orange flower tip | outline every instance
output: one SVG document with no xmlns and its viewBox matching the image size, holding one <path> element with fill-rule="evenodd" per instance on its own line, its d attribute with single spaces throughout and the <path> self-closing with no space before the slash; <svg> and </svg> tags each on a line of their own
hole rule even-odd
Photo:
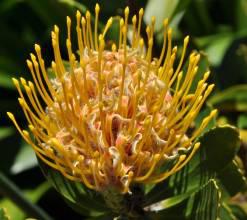
<svg viewBox="0 0 247 220">
<path fill-rule="evenodd" d="M 210 114 L 212 115 L 213 118 L 218 112 L 218 111 L 219 110 L 215 109 L 213 110 L 212 110 Z"/>
<path fill-rule="evenodd" d="M 85 26 L 86 22 L 84 15 L 81 20 L 82 25 Z"/>
<path fill-rule="evenodd" d="M 150 124 L 152 120 L 152 116 L 148 115 L 150 116 L 147 116 L 144 122 L 144 125 L 149 125 Z"/>
<path fill-rule="evenodd" d="M 211 84 L 209 87 L 211 88 L 211 91 L 215 86 L 215 84 Z"/>
<path fill-rule="evenodd" d="M 121 28 L 124 24 L 124 19 L 122 17 L 120 20 L 120 26 Z"/>
<path fill-rule="evenodd" d="M 80 11 L 78 10 L 77 9 L 76 14 L 77 19 L 80 19 L 81 15 Z M 68 20 L 68 15 L 67 18 Z"/>
<path fill-rule="evenodd" d="M 96 14 L 99 13 L 100 9 L 100 7 L 98 3 L 96 3 L 95 10 Z"/>
<path fill-rule="evenodd" d="M 31 89 L 26 85 L 24 86 L 27 93 L 30 94 L 31 93 Z"/>
<path fill-rule="evenodd" d="M 59 32 L 59 27 L 56 25 L 54 25 L 54 30 L 57 35 Z"/>
<path fill-rule="evenodd" d="M 51 64 L 52 66 L 52 68 L 56 68 L 56 64 L 53 60 Z"/>
<path fill-rule="evenodd" d="M 128 16 L 129 12 L 129 7 L 127 6 L 124 11 L 125 16 Z"/>
<path fill-rule="evenodd" d="M 22 106 L 24 106 L 24 100 L 22 98 L 18 98 L 19 104 Z"/>
<path fill-rule="evenodd" d="M 137 20 L 137 18 L 135 14 L 132 18 L 132 23 L 135 24 L 136 24 Z"/>
<path fill-rule="evenodd" d="M 28 126 L 31 131 L 33 132 L 35 129 L 35 127 L 34 126 L 30 124 L 29 126 Z"/>
<path fill-rule="evenodd" d="M 210 71 L 207 71 L 204 75 L 204 79 L 207 79 L 209 77 L 210 73 Z"/>
<path fill-rule="evenodd" d="M 198 66 L 197 66 L 193 69 L 193 73 L 196 73 L 198 70 Z"/>
<path fill-rule="evenodd" d="M 30 133 L 26 130 L 22 130 L 23 135 L 28 138 L 30 137 L 29 134 Z"/>
<path fill-rule="evenodd" d="M 116 52 L 117 48 L 116 44 L 114 42 L 112 45 L 112 48 L 111 48 L 113 52 Z"/>
<path fill-rule="evenodd" d="M 15 86 L 18 86 L 19 85 L 19 81 L 15 78 L 13 76 L 12 81 Z"/>
<path fill-rule="evenodd" d="M 77 159 L 79 162 L 83 162 L 85 158 L 83 155 L 79 155 L 77 158 Z"/>
<path fill-rule="evenodd" d="M 23 85 L 26 85 L 27 84 L 25 79 L 22 77 L 20 77 L 20 80 Z"/>
<path fill-rule="evenodd" d="M 171 38 L 172 33 L 172 29 L 170 28 L 169 27 L 168 33 L 168 37 Z"/>
<path fill-rule="evenodd" d="M 10 112 L 7 112 L 7 115 L 13 122 L 15 119 L 14 115 Z"/>
<path fill-rule="evenodd" d="M 170 130 L 170 135 L 173 135 L 175 132 L 175 130 L 173 129 Z"/>
<path fill-rule="evenodd" d="M 169 20 L 166 18 L 165 20 L 164 18 L 163 24 L 165 28 L 166 29 L 168 25 Z"/>
<path fill-rule="evenodd" d="M 174 53 L 176 53 L 178 48 L 179 47 L 175 46 L 172 51 Z"/>
<path fill-rule="evenodd" d="M 149 34 L 151 30 L 150 31 L 150 26 L 147 26 L 146 28 L 146 32 Z"/>
<path fill-rule="evenodd" d="M 67 25 L 71 25 L 71 18 L 68 16 L 66 16 Z"/>
<path fill-rule="evenodd" d="M 35 44 L 35 50 L 38 54 L 41 50 L 41 47 L 37 44 Z"/>
<path fill-rule="evenodd" d="M 66 43 L 67 47 L 71 47 L 71 43 L 70 39 L 66 39 Z"/>
<path fill-rule="evenodd" d="M 36 56 L 32 53 L 30 53 L 30 56 L 33 62 L 34 61 L 36 60 Z"/>
<path fill-rule="evenodd" d="M 27 59 L 26 62 L 29 68 L 32 68 L 33 65 L 31 61 Z"/>
<path fill-rule="evenodd" d="M 144 9 L 142 7 L 139 11 L 139 16 L 142 16 L 144 13 Z"/>
<path fill-rule="evenodd" d="M 94 158 L 98 158 L 100 155 L 99 151 L 95 151 L 93 154 L 93 156 Z"/>
<path fill-rule="evenodd" d="M 179 72 L 178 76 L 178 80 L 181 80 L 183 76 L 183 72 L 181 72 L 183 71 Z"/>
<path fill-rule="evenodd" d="M 130 179 L 131 178 L 134 176 L 134 172 L 133 171 L 129 171 L 128 175 Z"/>
<path fill-rule="evenodd" d="M 56 138 L 51 138 L 49 142 L 53 145 L 57 146 L 61 145 L 60 144 Z"/>
<path fill-rule="evenodd" d="M 161 155 L 159 154 L 155 154 L 154 157 L 154 161 L 156 161 L 156 162 L 160 159 Z"/>
<path fill-rule="evenodd" d="M 90 13 L 87 9 L 86 14 L 86 19 L 90 19 L 91 14 Z"/>
<path fill-rule="evenodd" d="M 33 91 L 34 87 L 34 84 L 30 81 L 28 81 L 29 88 L 30 87 Z"/>
<path fill-rule="evenodd" d="M 189 42 L 189 38 L 191 37 L 187 36 L 184 38 L 184 43 L 186 46 Z"/>
<path fill-rule="evenodd" d="M 195 150 L 196 150 L 200 147 L 201 143 L 199 142 L 197 142 L 194 146 Z"/>
<path fill-rule="evenodd" d="M 151 20 L 152 24 L 154 24 L 156 20 L 156 17 L 154 16 L 152 16 Z"/>
<path fill-rule="evenodd" d="M 56 35 L 54 31 L 51 31 L 51 37 L 53 41 L 56 37 Z"/>
<path fill-rule="evenodd" d="M 114 18 L 110 17 L 107 22 L 107 26 L 108 26 L 112 25 L 113 21 L 113 19 Z"/>
<path fill-rule="evenodd" d="M 99 38 L 99 42 L 103 39 L 103 35 L 101 33 L 98 38 Z"/>
<path fill-rule="evenodd" d="M 197 63 L 200 59 L 200 56 L 202 55 L 198 54 L 197 54 L 195 58 L 195 60 Z"/>
<path fill-rule="evenodd" d="M 179 161 L 184 161 L 186 159 L 186 155 L 182 155 L 179 157 Z"/>
</svg>

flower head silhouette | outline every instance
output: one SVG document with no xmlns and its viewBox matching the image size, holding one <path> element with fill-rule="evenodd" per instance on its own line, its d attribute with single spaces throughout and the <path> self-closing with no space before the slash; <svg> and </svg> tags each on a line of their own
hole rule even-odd
<svg viewBox="0 0 247 220">
<path fill-rule="evenodd" d="M 33 148 L 40 159 L 46 164 L 62 173 L 67 178 L 74 181 L 80 181 L 89 188 L 100 191 L 108 187 L 114 187 L 123 193 L 130 192 L 130 183 L 156 183 L 165 179 L 182 168 L 192 157 L 201 144 L 194 141 L 201 133 L 216 113 L 215 109 L 203 120 L 199 128 L 192 135 L 187 135 L 187 130 L 195 119 L 214 86 L 206 83 L 210 72 L 206 72 L 193 92 L 191 86 L 197 72 L 200 55 L 194 52 L 190 54 L 187 69 L 182 69 L 189 37 L 185 38 L 180 60 L 174 65 L 177 53 L 177 47 L 172 45 L 172 30 L 168 28 L 168 20 L 164 20 L 164 41 L 160 56 L 156 59 L 152 55 L 155 20 L 154 16 L 150 25 L 146 27 L 147 39 L 146 47 L 141 34 L 141 27 L 144 10 L 140 10 L 138 16 L 132 16 L 132 25 L 128 25 L 129 15 L 129 7 L 124 10 L 125 17 L 119 20 L 119 41 L 111 44 L 111 49 L 106 48 L 105 37 L 113 22 L 113 17 L 108 20 L 101 34 L 98 34 L 98 24 L 100 7 L 97 3 L 95 10 L 95 19 L 92 23 L 91 14 L 87 11 L 84 18 L 78 10 L 76 14 L 76 26 L 78 53 L 72 50 L 71 18 L 67 17 L 67 38 L 66 43 L 69 60 L 69 68 L 65 66 L 61 56 L 59 41 L 59 29 L 56 25 L 51 34 L 54 57 L 52 68 L 55 77 L 49 77 L 42 57 L 40 45 L 35 45 L 36 55 L 32 54 L 27 63 L 33 78 L 33 83 L 22 78 L 13 80 L 20 96 L 19 101 L 28 122 L 29 131 L 21 129 L 12 113 L 8 112 L 8 116 L 13 122 L 22 136 Z M 131 32 L 131 38 L 126 37 Z"/>
</svg>

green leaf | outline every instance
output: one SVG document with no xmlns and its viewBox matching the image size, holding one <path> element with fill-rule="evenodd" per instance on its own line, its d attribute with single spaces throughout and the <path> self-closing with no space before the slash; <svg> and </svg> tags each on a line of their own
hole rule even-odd
<svg viewBox="0 0 247 220">
<path fill-rule="evenodd" d="M 220 190 L 215 180 L 211 179 L 202 189 L 191 196 L 187 204 L 186 213 L 186 217 L 192 220 L 215 220 L 218 218 L 218 214 L 220 203 Z"/>
<path fill-rule="evenodd" d="M 10 218 L 8 216 L 7 212 L 5 208 L 1 208 L 0 206 L 0 220 L 10 220 Z"/>
<path fill-rule="evenodd" d="M 220 192 L 215 180 L 211 178 L 206 184 L 196 191 L 191 193 L 188 193 L 174 197 L 168 199 L 156 204 L 152 205 L 149 209 L 147 215 L 152 219 L 175 219 L 206 220 L 210 219 L 211 220 L 216 220 L 218 212 L 220 199 Z M 177 205 L 181 202 L 186 206 L 180 209 Z M 186 199 L 186 202 L 183 201 Z M 180 210 L 179 212 L 176 210 Z M 180 206 L 181 208 L 181 203 Z"/>
<path fill-rule="evenodd" d="M 238 30 L 246 30 L 247 26 L 246 28 L 247 18 L 247 13 L 246 9 L 247 5 L 247 0 L 236 0 L 236 4 L 237 6 L 235 11 L 236 21 L 236 25 Z"/>
<path fill-rule="evenodd" d="M 34 152 L 32 148 L 27 144 L 22 144 L 20 149 L 15 158 L 15 160 L 10 170 L 12 174 L 17 174 L 29 169 L 33 168 L 33 167 L 37 166 L 37 160 Z"/>
<path fill-rule="evenodd" d="M 206 158 L 205 162 L 204 162 L 207 167 L 212 170 L 217 171 L 221 170 L 227 166 L 234 158 L 239 149 L 240 145 L 240 140 L 239 133 L 236 128 L 229 126 L 223 126 L 221 127 L 217 127 L 204 134 L 199 140 L 201 144 L 201 149 L 205 150 Z"/>
<path fill-rule="evenodd" d="M 153 204 L 147 207 L 144 208 L 147 210 L 155 211 L 157 212 L 163 210 L 168 209 L 172 207 L 177 205 L 190 197 L 193 192 L 186 192 L 188 193 L 178 195 L 176 196 L 170 197 L 159 202 Z"/>
<path fill-rule="evenodd" d="M 10 217 L 10 219 L 17 220 L 21 220 L 25 219 L 26 215 L 22 210 L 18 208 L 19 207 L 12 202 L 12 201 L 6 198 L 0 200 L 0 207 L 4 207 L 8 210 L 8 214 Z M 47 183 L 49 182 L 44 182 L 36 188 L 34 189 L 25 190 L 24 193 L 26 197 L 30 199 L 33 203 L 36 203 L 44 194 L 50 187 L 51 186 Z"/>
<path fill-rule="evenodd" d="M 70 205 L 71 206 L 80 213 L 80 209 L 86 210 L 90 213 L 88 214 L 92 216 L 97 216 L 109 211 L 109 210 L 106 206 L 104 201 L 102 197 L 98 192 L 90 190 L 83 185 L 83 184 L 79 182 L 71 181 L 65 177 L 58 171 L 48 166 L 41 161 L 39 160 L 38 162 L 46 177 L 60 194 L 66 199 Z"/>
<path fill-rule="evenodd" d="M 17 220 L 23 220 L 25 217 L 26 216 L 24 212 L 20 209 L 13 203 L 8 199 L 3 199 L 1 200 L 0 201 L 0 205 L 1 207 L 5 207 L 8 211 L 8 215 L 10 216 L 10 219 Z"/>
<path fill-rule="evenodd" d="M 144 19 L 148 25 L 151 21 L 151 17 L 155 15 L 156 19 L 155 30 L 158 31 L 162 30 L 163 24 L 163 20 L 167 18 L 169 18 L 171 23 L 173 20 L 174 22 L 173 26 L 176 26 L 181 19 L 185 9 L 187 7 L 191 0 L 182 0 L 184 1 L 178 0 L 149 0 L 146 6 L 145 10 Z"/>
<path fill-rule="evenodd" d="M 238 128 L 243 129 L 247 129 L 247 114 L 245 113 L 246 114 L 242 114 L 238 117 L 237 124 Z"/>
<path fill-rule="evenodd" d="M 238 166 L 238 164 L 234 161 L 233 161 L 227 165 L 223 170 L 219 172 L 218 177 L 231 197 L 232 196 L 233 196 L 245 189 L 247 189 L 247 183 L 243 173 Z"/>
<path fill-rule="evenodd" d="M 227 50 L 230 46 L 233 41 L 234 38 L 233 37 L 234 35 L 230 32 L 228 33 L 217 33 L 216 35 L 208 36 L 204 36 L 200 38 L 196 38 L 195 41 L 195 42 L 200 48 L 204 48 L 203 50 L 207 55 L 209 63 L 214 66 L 218 66 L 221 64 Z"/>
<path fill-rule="evenodd" d="M 235 128 L 228 126 L 223 127 L 217 127 L 206 132 L 198 141 L 201 142 L 201 146 L 197 153 L 193 157 L 189 163 L 181 170 L 175 174 L 170 177 L 169 179 L 157 184 L 147 193 L 144 205 L 147 206 L 160 201 L 173 196 L 195 192 L 199 190 L 203 186 L 211 179 L 215 177 L 215 172 L 221 170 L 227 166 L 233 159 L 235 155 L 239 148 L 240 141 L 238 132 Z"/>
<path fill-rule="evenodd" d="M 147 206 L 161 201 L 165 198 L 180 196 L 184 197 L 184 195 L 191 194 L 198 191 L 202 187 L 207 183 L 210 179 L 215 177 L 215 173 L 208 170 L 204 163 L 206 157 L 205 152 L 200 149 L 193 157 L 189 163 L 181 170 L 173 175 L 167 180 L 164 181 L 157 184 L 147 193 L 144 205 Z"/>
<path fill-rule="evenodd" d="M 218 73 L 214 76 L 216 77 L 218 82 L 218 86 L 223 89 L 229 88 L 229 87 L 233 86 L 237 86 L 238 84 L 242 84 L 242 85 L 247 83 L 247 48 L 246 44 L 247 38 L 247 34 L 245 30 L 244 32 L 234 33 L 236 32 L 233 33 L 234 39 L 230 46 L 225 53 L 224 58 L 221 64 L 218 69 Z"/>
<path fill-rule="evenodd" d="M 0 86 L 3 88 L 10 89 L 14 89 L 14 88 L 13 84 L 11 80 L 11 75 L 10 77 L 9 73 L 5 72 L 4 70 L 0 70 Z"/>
<path fill-rule="evenodd" d="M 0 140 L 1 140 L 10 136 L 14 133 L 14 132 L 13 128 L 9 127 L 0 127 Z"/>
<path fill-rule="evenodd" d="M 225 220 L 237 220 L 236 216 L 234 215 L 233 211 L 226 203 L 222 203 L 222 206 L 221 206 L 219 214 L 220 218 L 220 219 Z"/>
<path fill-rule="evenodd" d="M 2 0 L 0 4 L 0 13 L 2 13 L 9 10 L 18 3 L 22 2 L 24 0 Z"/>
<path fill-rule="evenodd" d="M 215 107 L 220 110 L 227 111 L 247 111 L 247 95 L 246 97 L 247 91 L 247 85 L 240 85 L 231 87 L 230 88 L 218 93 L 209 99 L 208 102 Z"/>
<path fill-rule="evenodd" d="M 247 218 L 247 214 L 240 206 L 236 205 L 232 205 L 228 206 L 231 208 L 233 214 L 235 215 L 238 220 L 246 220 Z"/>
<path fill-rule="evenodd" d="M 69 5 L 70 7 L 74 7 L 80 10 L 81 12 L 86 13 L 87 7 L 79 2 L 72 0 L 58 0 L 59 2 Z"/>
</svg>

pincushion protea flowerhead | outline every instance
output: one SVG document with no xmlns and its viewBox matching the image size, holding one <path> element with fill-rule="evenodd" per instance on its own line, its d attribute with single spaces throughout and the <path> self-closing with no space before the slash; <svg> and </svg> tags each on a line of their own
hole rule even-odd
<svg viewBox="0 0 247 220">
<path fill-rule="evenodd" d="M 98 33 L 99 4 L 95 8 L 95 14 L 94 27 L 89 11 L 84 17 L 77 10 L 76 18 L 77 22 L 76 26 L 78 50 L 78 54 L 72 51 L 71 40 L 71 19 L 67 16 L 67 47 L 70 67 L 66 69 L 61 56 L 59 42 L 59 30 L 56 25 L 51 34 L 55 60 L 51 63 L 55 78 L 49 79 L 39 45 L 35 45 L 36 55 L 31 54 L 31 59 L 26 61 L 35 83 L 22 79 L 13 81 L 20 95 L 19 102 L 28 121 L 31 134 L 26 130 L 22 130 L 11 113 L 7 113 L 22 136 L 33 148 L 40 159 L 46 164 L 62 173 L 67 178 L 74 181 L 80 181 L 90 189 L 102 191 L 110 187 L 116 188 L 123 193 L 130 192 L 131 183 L 156 183 L 163 180 L 180 169 L 189 161 L 200 145 L 194 141 L 216 113 L 215 109 L 203 120 L 199 128 L 191 135 L 185 134 L 198 114 L 214 85 L 208 85 L 206 81 L 210 72 L 206 72 L 193 92 L 191 86 L 198 69 L 197 65 L 201 55 L 194 53 L 190 55 L 187 69 L 184 73 L 182 69 L 189 37 L 185 38 L 181 57 L 177 65 L 174 64 L 178 48 L 172 46 L 172 30 L 168 28 L 168 21 L 164 20 L 164 38 L 163 47 L 159 58 L 152 58 L 153 39 L 155 20 L 154 16 L 150 25 L 146 28 L 147 36 L 147 43 L 146 47 L 140 32 L 143 14 L 143 9 L 139 10 L 139 15 L 132 18 L 132 25 L 128 25 L 129 15 L 129 7 L 124 10 L 125 17 L 119 20 L 119 41 L 112 44 L 111 50 L 105 49 L 105 37 L 114 19 L 109 19 L 101 34 Z M 126 39 L 131 26 L 132 35 L 131 40 Z"/>
</svg>

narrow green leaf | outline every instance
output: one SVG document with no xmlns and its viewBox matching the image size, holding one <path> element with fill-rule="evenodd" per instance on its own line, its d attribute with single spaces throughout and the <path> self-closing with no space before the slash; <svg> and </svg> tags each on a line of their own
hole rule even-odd
<svg viewBox="0 0 247 220">
<path fill-rule="evenodd" d="M 5 208 L 1 208 L 0 206 L 0 220 L 10 220 L 9 215 L 8 217 L 7 210 Z"/>
<path fill-rule="evenodd" d="M 10 136 L 14 133 L 14 132 L 13 128 L 9 127 L 0 127 L 0 140 L 1 140 Z"/>
<path fill-rule="evenodd" d="M 235 217 L 236 215 L 236 219 L 241 220 L 246 220 L 247 218 L 247 214 L 240 206 L 236 205 L 229 205 L 230 209 L 231 207 L 232 212 L 234 215 Z"/>
<path fill-rule="evenodd" d="M 225 220 L 238 220 L 234 214 L 232 209 L 225 203 L 222 203 L 219 214 L 220 218 L 220 219 Z"/>
<path fill-rule="evenodd" d="M 199 191 L 190 197 L 190 200 L 187 207 L 186 214 L 187 218 L 193 220 L 215 220 L 218 218 L 218 214 L 220 203 L 220 190 L 216 183 L 217 182 L 213 179 L 212 179 Z"/>
<path fill-rule="evenodd" d="M 233 196 L 245 189 L 247 189 L 247 184 L 246 179 L 243 173 L 240 169 L 235 161 L 233 161 L 227 165 L 223 170 L 219 172 L 218 176 L 222 184 L 223 184 L 230 196 Z"/>
<path fill-rule="evenodd" d="M 87 189 L 82 183 L 78 182 L 71 181 L 64 177 L 60 172 L 53 169 L 42 162 L 43 161 L 38 160 L 39 164 L 45 175 L 58 192 L 68 200 L 70 204 L 74 209 L 78 209 L 80 214 L 80 209 L 86 209 L 90 212 L 93 212 L 89 214 L 92 215 L 98 215 L 103 213 L 109 211 L 109 210 L 106 206 L 104 201 L 102 197 L 98 192 Z"/>
<path fill-rule="evenodd" d="M 238 128 L 243 129 L 247 129 L 247 114 L 245 113 L 246 114 L 242 114 L 238 117 L 237 124 Z"/>
<path fill-rule="evenodd" d="M 180 1 L 182 0 L 149 0 L 146 6 L 145 10 L 144 19 L 148 25 L 151 21 L 151 17 L 155 15 L 156 19 L 155 30 L 158 31 L 162 30 L 163 24 L 163 20 L 169 17 L 171 24 L 172 22 L 172 26 L 176 26 L 181 19 L 183 14 L 184 14 L 184 11 L 189 4 L 191 0 L 186 0 Z"/>
<path fill-rule="evenodd" d="M 230 46 L 233 41 L 234 37 L 233 33 L 229 32 L 230 33 L 217 33 L 216 35 L 208 36 L 204 36 L 200 38 L 196 38 L 195 41 L 197 45 L 201 48 L 204 48 L 205 53 L 207 54 L 210 65 L 217 66 L 218 66 L 221 64 L 227 50 Z"/>
<path fill-rule="evenodd" d="M 239 133 L 236 128 L 229 126 L 223 126 L 221 127 L 217 127 L 204 134 L 199 140 L 200 143 L 201 141 L 201 149 L 205 150 L 206 156 L 205 164 L 208 168 L 212 170 L 217 171 L 221 170 L 227 166 L 234 158 L 239 149 L 240 145 L 240 140 Z"/>
<path fill-rule="evenodd" d="M 32 148 L 27 144 L 22 144 L 20 149 L 16 156 L 15 160 L 13 164 L 10 169 L 11 173 L 13 174 L 17 174 L 29 169 L 33 168 L 33 167 L 37 166 L 37 160 L 34 152 Z"/>
<path fill-rule="evenodd" d="M 0 207 L 4 207 L 8 210 L 8 214 L 10 217 L 10 219 L 17 220 L 21 220 L 26 219 L 24 218 L 28 215 L 15 204 L 10 200 L 8 198 L 4 198 L 0 200 Z M 32 201 L 32 203 L 34 203 L 38 202 L 38 201 L 50 187 L 51 186 L 47 183 L 49 182 L 45 182 L 41 184 L 37 187 L 38 188 L 26 190 L 23 192 L 28 199 Z"/>
<path fill-rule="evenodd" d="M 237 4 L 235 12 L 236 21 L 236 25 L 238 30 L 246 30 L 247 16 L 246 8 L 247 6 L 247 0 L 236 0 L 236 6 Z"/>
<path fill-rule="evenodd" d="M 81 12 L 86 13 L 87 7 L 79 2 L 78 2 L 74 0 L 57 0 L 60 2 L 68 5 L 72 7 L 74 7 L 80 10 Z"/>
<path fill-rule="evenodd" d="M 0 70 L 0 86 L 3 88 L 9 89 L 13 89 L 14 88 L 13 84 L 11 80 L 11 75 L 5 71 L 4 70 Z"/>
<path fill-rule="evenodd" d="M 208 100 L 208 102 L 218 109 L 226 111 L 247 111 L 247 95 L 246 97 L 247 91 L 247 85 L 237 85 L 239 86 L 234 86 L 219 93 L 215 95 Z"/>
<path fill-rule="evenodd" d="M 238 132 L 235 128 L 228 126 L 223 127 L 218 127 L 210 130 L 203 135 L 198 141 L 201 142 L 201 146 L 197 153 L 193 157 L 189 163 L 181 170 L 175 174 L 170 177 L 169 179 L 157 184 L 147 193 L 145 203 L 144 205 L 147 206 L 152 204 L 163 200 L 169 197 L 187 193 L 188 192 L 196 192 L 203 186 L 211 179 L 215 177 L 215 172 L 221 170 L 227 166 L 233 159 L 235 155 L 239 148 L 240 141 Z"/>
</svg>

